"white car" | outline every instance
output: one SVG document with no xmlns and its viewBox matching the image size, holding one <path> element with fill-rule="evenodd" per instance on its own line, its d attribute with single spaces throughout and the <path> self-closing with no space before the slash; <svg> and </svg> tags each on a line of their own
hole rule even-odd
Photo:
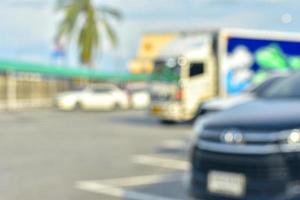
<svg viewBox="0 0 300 200">
<path fill-rule="evenodd" d="M 134 109 L 143 109 L 147 108 L 150 104 L 150 96 L 149 92 L 145 89 L 140 89 L 136 88 L 138 89 L 129 89 L 128 91 L 131 107 Z"/>
<path fill-rule="evenodd" d="M 87 110 L 112 110 L 117 108 L 126 109 L 129 107 L 129 102 L 127 94 L 116 86 L 114 85 L 103 85 L 99 86 L 87 87 L 86 88 L 79 90 L 72 91 L 66 92 L 59 94 L 56 98 L 55 103 L 58 108 L 62 110 L 74 110 L 78 109 Z"/>
</svg>

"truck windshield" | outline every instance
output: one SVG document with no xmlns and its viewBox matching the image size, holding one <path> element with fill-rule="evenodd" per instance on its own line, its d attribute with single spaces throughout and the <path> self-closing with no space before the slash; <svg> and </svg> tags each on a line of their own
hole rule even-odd
<svg viewBox="0 0 300 200">
<path fill-rule="evenodd" d="M 299 88 L 300 82 L 300 72 L 296 73 L 296 74 L 284 79 L 280 81 L 275 82 L 271 87 L 269 87 L 261 97 L 266 98 L 278 99 L 287 98 L 299 98 L 300 100 L 300 86 Z"/>
<path fill-rule="evenodd" d="M 153 72 L 151 76 L 151 80 L 154 81 L 174 82 L 175 82 L 179 81 L 180 75 L 180 66 L 177 62 L 177 59 L 163 59 L 161 60 L 156 60 L 155 63 L 155 67 Z"/>
</svg>

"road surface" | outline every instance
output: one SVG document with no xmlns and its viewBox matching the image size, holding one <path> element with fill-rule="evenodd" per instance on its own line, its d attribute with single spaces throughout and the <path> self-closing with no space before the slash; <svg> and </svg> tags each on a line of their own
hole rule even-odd
<svg viewBox="0 0 300 200">
<path fill-rule="evenodd" d="M 188 167 L 187 156 L 187 143 L 191 129 L 191 125 L 163 126 L 142 111 L 98 112 L 61 112 L 53 110 L 37 110 L 39 111 L 7 112 L 0 113 L 0 158 L 0 199 L 7 200 L 100 200 L 115 200 L 119 199 L 138 200 L 177 200 L 188 199 L 182 183 L 184 173 Z"/>
</svg>

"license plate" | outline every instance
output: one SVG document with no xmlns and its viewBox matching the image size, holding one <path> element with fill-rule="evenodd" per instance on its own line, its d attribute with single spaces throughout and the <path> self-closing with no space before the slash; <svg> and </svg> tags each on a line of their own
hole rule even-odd
<svg viewBox="0 0 300 200">
<path fill-rule="evenodd" d="M 152 109 L 152 113 L 160 113 L 161 112 L 161 108 L 156 106 L 152 107 L 151 111 Z"/>
<path fill-rule="evenodd" d="M 246 176 L 242 174 L 216 171 L 210 171 L 208 175 L 208 184 L 207 182 L 208 191 L 211 193 L 228 196 L 237 197 L 241 197 L 245 196 L 246 186 Z"/>
</svg>

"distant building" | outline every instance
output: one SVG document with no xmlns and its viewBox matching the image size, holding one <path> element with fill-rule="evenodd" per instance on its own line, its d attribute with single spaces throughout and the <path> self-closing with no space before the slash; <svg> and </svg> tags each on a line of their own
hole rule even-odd
<svg viewBox="0 0 300 200">
<path fill-rule="evenodd" d="M 145 34 L 141 37 L 139 49 L 137 53 L 137 56 L 129 62 L 129 70 L 130 72 L 135 74 L 144 73 L 150 73 L 153 71 L 154 65 L 154 60 L 159 54 L 162 48 L 177 37 L 178 33 L 174 32 L 172 33 L 147 33 Z"/>
</svg>

